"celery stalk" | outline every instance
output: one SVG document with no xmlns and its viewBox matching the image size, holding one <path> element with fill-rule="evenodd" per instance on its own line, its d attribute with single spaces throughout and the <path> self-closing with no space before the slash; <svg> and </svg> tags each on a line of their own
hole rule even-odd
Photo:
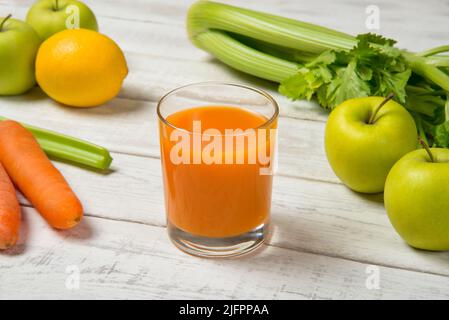
<svg viewBox="0 0 449 320">
<path fill-rule="evenodd" d="M 96 169 L 105 170 L 111 166 L 112 159 L 108 150 L 104 148 L 88 142 L 61 134 L 48 130 L 39 128 L 25 124 L 22 124 L 25 128 L 31 132 L 47 155 L 53 158 L 92 168 Z M 0 116 L 0 121 L 7 120 L 6 118 Z"/>
<path fill-rule="evenodd" d="M 333 108 L 344 100 L 346 96 L 353 97 L 375 94 L 385 95 L 393 91 L 412 113 L 416 120 L 423 140 L 430 137 L 435 145 L 445 147 L 449 146 L 449 97 L 444 94 L 449 92 L 449 55 L 443 53 L 449 51 L 449 45 L 441 46 L 418 53 L 401 50 L 394 46 L 395 42 L 377 35 L 362 34 L 356 37 L 308 23 L 210 1 L 200 0 L 191 6 L 187 18 L 187 30 L 192 43 L 215 56 L 219 60 L 240 71 L 281 84 L 280 92 L 292 99 L 298 99 L 316 97 L 324 108 Z M 360 62 L 361 68 L 356 72 L 350 68 L 345 58 L 353 65 Z M 342 80 L 342 71 L 353 76 Z M 445 112 L 445 119 L 441 119 L 443 107 Z M 335 94 L 337 90 L 342 90 L 342 95 Z M 324 59 L 335 60 L 329 63 Z"/>
<path fill-rule="evenodd" d="M 433 48 L 429 49 L 418 54 L 420 56 L 421 56 L 425 57 L 434 55 L 439 53 L 448 52 L 449 50 L 449 45 L 442 45 L 444 46 L 440 46 Z"/>
<path fill-rule="evenodd" d="M 231 33 L 244 36 L 274 45 L 273 50 L 291 49 L 301 51 L 307 56 L 311 54 L 317 54 L 329 49 L 339 49 L 348 50 L 356 44 L 355 38 L 347 34 L 311 24 L 290 19 L 209 1 L 198 1 L 189 10 L 187 24 L 188 33 L 191 40 L 196 46 L 211 53 L 224 63 L 240 71 L 275 82 L 280 82 L 293 75 L 298 71 L 298 64 L 291 61 L 262 52 L 239 41 L 233 37 Z"/>
<path fill-rule="evenodd" d="M 298 64 L 269 55 L 249 47 L 234 39 L 225 33 L 220 31 L 211 30 L 207 32 L 199 34 L 196 38 L 198 42 L 202 44 L 203 49 L 211 53 L 224 63 L 236 69 L 255 76 L 276 82 L 280 82 L 296 73 L 298 69 Z"/>
<path fill-rule="evenodd" d="M 427 63 L 426 58 L 413 54 L 404 51 L 404 55 L 413 71 L 418 74 L 439 85 L 443 89 L 447 92 L 449 92 L 449 76 L 444 72 L 431 64 Z"/>
<path fill-rule="evenodd" d="M 190 37 L 194 43 L 201 47 L 204 41 L 196 39 L 198 35 L 211 30 L 218 30 L 235 33 L 288 48 L 297 49 L 305 52 L 320 53 L 325 50 L 332 49 L 339 49 L 350 50 L 356 43 L 355 38 L 350 35 L 323 27 L 299 21 L 259 12 L 214 2 L 206 1 L 199 1 L 191 6 L 188 15 L 187 26 Z"/>
<path fill-rule="evenodd" d="M 449 68 L 449 56 L 445 55 L 436 55 L 434 56 L 430 56 L 426 58 L 426 63 L 434 66 L 439 67 Z"/>
<path fill-rule="evenodd" d="M 311 54 L 317 55 L 326 50 L 349 50 L 355 46 L 357 41 L 353 36 L 309 23 L 214 2 L 202 0 L 192 5 L 188 13 L 187 22 L 187 28 L 190 39 L 198 47 L 211 53 L 223 62 L 240 71 L 272 81 L 281 82 L 296 73 L 299 65 L 295 61 L 307 60 Z M 435 54 L 448 50 L 448 46 L 441 46 L 419 54 L 403 51 L 405 58 L 414 72 L 427 78 L 445 90 L 449 92 L 449 76 L 437 67 L 449 67 L 449 58 L 443 55 L 439 56 Z M 238 39 L 240 35 L 255 40 L 255 46 L 246 44 Z M 295 56 L 295 49 L 298 53 L 304 53 L 304 59 L 295 58 L 293 62 L 287 56 Z M 265 53 L 257 42 L 269 44 Z"/>
</svg>

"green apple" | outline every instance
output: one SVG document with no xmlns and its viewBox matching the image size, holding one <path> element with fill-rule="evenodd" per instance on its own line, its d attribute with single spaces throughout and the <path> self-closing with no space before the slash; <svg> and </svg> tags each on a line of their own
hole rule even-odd
<svg viewBox="0 0 449 320">
<path fill-rule="evenodd" d="M 75 28 L 80 28 L 98 31 L 98 26 L 96 18 L 94 14 L 89 7 L 80 1 L 72 0 L 38 0 L 32 5 L 27 14 L 26 21 L 36 30 L 40 37 L 44 40 L 57 33 L 66 29 Z"/>
<path fill-rule="evenodd" d="M 427 150 L 423 149 L 413 151 L 402 158 L 393 166 L 387 178 L 384 197 L 385 205 L 388 215 L 392 224 L 401 237 L 410 245 L 416 248 L 428 250 L 449 250 L 449 149 L 433 148 Z"/>
<path fill-rule="evenodd" d="M 40 38 L 32 27 L 22 21 L 11 19 L 9 16 L 5 18 L 0 17 L 0 95 L 17 95 L 25 92 L 32 88 L 35 84 L 35 59 L 40 43 Z"/>
<path fill-rule="evenodd" d="M 328 160 L 334 172 L 344 184 L 355 191 L 365 193 L 378 193 L 383 191 L 386 178 L 393 165 L 405 154 L 417 148 L 417 129 L 413 118 L 403 106 L 391 100 L 392 96 L 385 98 L 379 97 L 366 97 L 347 100 L 332 111 L 327 122 L 325 133 L 325 149 Z"/>
</svg>

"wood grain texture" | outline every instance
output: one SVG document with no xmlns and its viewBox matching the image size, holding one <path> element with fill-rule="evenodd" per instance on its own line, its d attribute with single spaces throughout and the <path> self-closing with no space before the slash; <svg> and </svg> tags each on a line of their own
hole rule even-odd
<svg viewBox="0 0 449 320">
<path fill-rule="evenodd" d="M 11 118 L 79 137 L 106 146 L 113 152 L 114 161 L 111 173 L 103 174 L 84 170 L 61 163 L 56 163 L 84 202 L 88 216 L 81 227 L 67 233 L 56 233 L 45 224 L 23 198 L 25 220 L 21 245 L 12 251 L 0 255 L 0 298 L 232 298 L 316 299 L 341 298 L 449 298 L 449 254 L 418 251 L 407 246 L 392 229 L 383 208 L 381 196 L 364 196 L 352 192 L 341 185 L 327 164 L 323 148 L 324 123 L 328 115 L 313 102 L 291 102 L 277 94 L 276 85 L 233 71 L 189 43 L 184 30 L 185 13 L 192 1 L 133 0 L 132 4 L 119 0 L 86 1 L 98 15 L 101 31 L 115 39 L 124 50 L 130 67 L 130 73 L 118 98 L 99 108 L 84 110 L 63 107 L 51 101 L 37 88 L 24 96 L 0 98 L 0 114 Z M 275 179 L 273 202 L 273 234 L 266 247 L 257 254 L 241 259 L 214 261 L 196 259 L 177 251 L 169 242 L 166 236 L 155 107 L 159 98 L 167 91 L 181 85 L 207 80 L 231 81 L 257 86 L 270 92 L 281 105 L 279 141 L 279 174 Z M 439 0 L 403 2 L 380 0 L 375 3 L 381 10 L 381 33 L 399 40 L 401 45 L 415 51 L 449 42 L 445 27 L 449 4 Z M 371 1 L 334 1 L 319 0 L 311 2 L 264 0 L 235 0 L 227 2 L 296 18 L 352 33 L 366 32 L 364 11 Z M 0 17 L 11 11 L 16 17 L 24 17 L 31 0 L 0 0 Z M 367 263 L 381 266 L 381 290 L 368 290 L 365 286 Z M 80 290 L 68 291 L 64 285 L 67 265 L 77 265 L 82 273 Z"/>
<path fill-rule="evenodd" d="M 405 244 L 392 228 L 385 213 L 380 195 L 363 196 L 349 190 L 343 186 L 322 182 L 279 176 L 275 178 L 272 211 L 273 234 L 268 243 L 273 246 L 363 262 L 405 269 L 416 270 L 443 275 L 449 275 L 447 268 L 449 261 L 449 253 L 431 253 L 412 249 Z M 122 154 L 113 154 L 115 161 L 110 175 L 92 173 L 66 164 L 56 163 L 57 167 L 63 172 L 83 202 L 87 215 L 102 218 L 139 223 L 161 227 L 165 226 L 165 219 L 161 177 L 159 160 Z M 21 204 L 30 205 L 25 199 L 21 198 Z"/>
<path fill-rule="evenodd" d="M 54 297 L 93 299 L 111 298 L 160 299 L 359 299 L 379 298 L 384 299 L 408 298 L 413 299 L 448 299 L 449 278 L 416 272 L 379 267 L 380 289 L 367 289 L 367 264 L 268 246 L 263 247 L 257 253 L 244 258 L 229 260 L 205 260 L 191 257 L 180 252 L 169 242 L 163 228 L 92 218 L 86 218 L 80 228 L 67 232 L 56 232 L 50 229 L 32 208 L 26 208 L 24 213 L 27 232 L 26 243 L 21 244 L 6 255 L 2 255 L 0 269 L 0 299 L 11 298 L 32 298 L 49 299 Z M 73 274 L 74 267 L 79 271 L 80 289 L 67 290 L 66 285 L 67 278 Z"/>
<path fill-rule="evenodd" d="M 89 109 L 66 108 L 48 100 L 39 88 L 25 96 L 4 98 L 0 99 L 0 114 L 15 120 L 34 125 L 39 126 L 84 139 L 104 146 L 115 152 L 154 157 L 159 157 L 158 124 L 156 113 L 156 103 L 147 101 L 118 98 L 99 108 Z M 324 123 L 285 117 L 281 117 L 279 125 L 279 174 L 289 175 L 338 183 L 337 179 L 328 165 L 324 153 Z"/>
<path fill-rule="evenodd" d="M 222 2 L 268 12 L 321 25 L 344 32 L 352 34 L 364 33 L 370 31 L 374 31 L 399 40 L 400 46 L 413 50 L 422 50 L 447 43 L 448 37 L 445 27 L 449 10 L 449 2 L 442 0 L 412 1 L 368 0 L 353 1 L 345 0 L 340 1 L 318 0 L 311 2 L 304 1 L 299 3 L 294 0 L 283 1 L 271 0 L 220 0 Z M 86 0 L 85 2 L 99 15 L 100 27 L 104 30 L 111 26 L 103 19 L 112 19 L 137 23 L 151 24 L 174 25 L 183 29 L 186 11 L 194 0 L 178 0 L 174 1 L 154 0 L 133 0 L 131 5 L 128 1 L 114 0 Z M 365 24 L 367 15 L 366 10 L 369 5 L 376 5 L 379 9 L 381 22 L 379 30 L 368 30 Z M 1 5 L 24 13 L 33 0 L 0 0 Z"/>
<path fill-rule="evenodd" d="M 132 97 L 147 97 L 146 90 L 151 87 L 153 92 L 167 81 L 171 84 L 163 87 L 163 92 L 182 84 L 198 81 L 229 79 L 245 83 L 254 83 L 254 78 L 245 76 L 220 64 L 208 54 L 195 48 L 187 38 L 184 25 L 186 11 L 193 0 L 170 1 L 154 0 L 150 2 L 143 0 L 133 1 L 133 5 L 117 0 L 109 1 L 86 1 L 98 14 L 101 31 L 115 39 L 128 54 L 137 53 L 144 55 L 145 63 L 136 62 L 137 70 L 143 67 L 146 74 L 141 82 L 132 89 L 136 94 Z M 279 1 L 264 0 L 234 1 L 225 2 L 265 11 L 319 24 L 353 34 L 374 31 L 399 40 L 399 45 L 410 50 L 418 51 L 444 44 L 448 41 L 445 27 L 449 5 L 443 0 L 402 2 L 382 1 L 337 1 L 320 0 L 316 2 L 303 3 L 299 5 L 293 1 Z M 316 104 L 295 103 L 293 105 L 277 95 L 275 86 L 260 81 L 255 83 L 267 89 L 280 99 L 285 113 L 299 117 L 310 118 L 314 114 L 308 112 L 310 108 L 315 109 Z M 34 0 L 0 0 L 0 12 L 11 12 L 18 17 L 25 17 L 28 7 Z M 365 25 L 367 15 L 365 11 L 368 5 L 375 5 L 380 9 L 380 30 L 368 30 Z M 158 60 L 162 58 L 173 62 L 176 67 L 170 68 L 170 63 L 152 63 L 153 59 Z M 211 63 L 218 71 L 209 75 Z M 206 67 L 208 71 L 203 73 L 199 65 Z M 187 61 L 201 62 L 190 65 Z M 133 66 L 130 74 L 136 74 Z M 175 72 L 167 73 L 167 67 Z M 184 65 L 176 72 L 180 64 Z M 187 68 L 189 72 L 182 72 Z M 326 118 L 317 116 L 322 120 Z"/>
</svg>

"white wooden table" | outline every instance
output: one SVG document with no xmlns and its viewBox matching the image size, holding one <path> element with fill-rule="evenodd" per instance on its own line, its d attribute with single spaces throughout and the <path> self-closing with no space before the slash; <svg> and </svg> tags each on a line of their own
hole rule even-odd
<svg viewBox="0 0 449 320">
<path fill-rule="evenodd" d="M 61 163 L 56 163 L 85 204 L 86 216 L 79 228 L 66 232 L 53 231 L 22 197 L 23 225 L 20 243 L 16 248 L 0 255 L 0 298 L 49 298 L 226 299 L 282 299 L 449 298 L 449 252 L 433 253 L 414 250 L 406 245 L 391 227 L 382 204 L 382 197 L 360 195 L 350 191 L 341 184 L 328 166 L 323 149 L 323 135 L 326 113 L 313 103 L 291 102 L 277 94 L 275 85 L 234 72 L 188 42 L 184 25 L 186 12 L 192 0 L 86 0 L 98 17 L 101 31 L 116 40 L 126 53 L 130 72 L 120 96 L 103 107 L 85 110 L 66 108 L 51 101 L 37 88 L 27 95 L 0 99 L 0 115 L 96 142 L 110 149 L 114 158 L 112 173 L 99 174 Z M 162 94 L 180 85 L 207 80 L 223 80 L 256 85 L 272 93 L 281 105 L 279 171 L 275 179 L 272 213 L 274 232 L 270 240 L 256 254 L 233 260 L 206 260 L 192 257 L 177 250 L 169 241 L 166 234 L 155 105 Z M 366 7 L 371 4 L 379 5 L 381 33 L 399 40 L 399 45 L 414 51 L 449 43 L 449 3 L 443 0 L 419 1 L 370 0 L 366 1 L 296 0 L 236 0 L 228 2 L 320 24 L 354 34 L 365 32 Z M 23 19 L 32 0 L 0 0 L 0 17 L 9 13 Z M 69 284 L 78 269 L 80 284 L 78 289 Z M 374 277 L 380 275 L 378 289 Z"/>
</svg>

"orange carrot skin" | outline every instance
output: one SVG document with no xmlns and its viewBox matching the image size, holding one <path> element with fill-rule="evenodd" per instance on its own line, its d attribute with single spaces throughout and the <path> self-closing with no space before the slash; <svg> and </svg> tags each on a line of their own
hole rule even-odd
<svg viewBox="0 0 449 320">
<path fill-rule="evenodd" d="M 83 209 L 81 203 L 68 184 L 62 175 L 54 166 L 40 147 L 35 138 L 23 127 L 17 122 L 8 120 L 0 123 L 0 160 L 8 174 L 15 184 L 52 227 L 59 229 L 67 229 L 73 227 L 78 224 L 83 215 Z"/>
<path fill-rule="evenodd" d="M 14 186 L 2 165 L 0 163 L 0 249 L 3 250 L 15 245 L 19 237 L 19 233 L 21 216 L 21 209 L 16 194 Z"/>
</svg>

